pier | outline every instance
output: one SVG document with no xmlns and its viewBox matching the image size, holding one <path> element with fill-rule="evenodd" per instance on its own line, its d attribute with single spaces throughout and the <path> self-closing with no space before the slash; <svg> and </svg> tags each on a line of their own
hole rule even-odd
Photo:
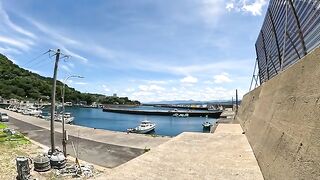
<svg viewBox="0 0 320 180">
<path fill-rule="evenodd" d="M 114 168 L 144 153 L 145 149 L 152 149 L 171 139 L 168 137 L 155 137 L 139 134 L 128 134 L 124 132 L 118 132 L 107 130 L 96 129 L 87 127 L 66 124 L 65 127 L 69 135 L 69 142 L 67 145 L 67 152 L 75 158 L 75 155 L 71 143 L 72 140 L 78 148 L 80 153 L 79 158 L 84 161 L 108 168 Z M 8 126 L 24 134 L 29 138 L 45 146 L 50 147 L 50 122 L 42 119 L 17 113 L 0 108 L 0 112 L 7 113 L 10 118 Z M 55 129 L 56 145 L 61 147 L 62 132 L 61 134 L 62 124 L 58 122 L 55 122 Z"/>
<path fill-rule="evenodd" d="M 145 115 L 149 115 L 168 116 L 172 116 L 175 114 L 188 114 L 190 118 L 191 117 L 207 117 L 205 116 L 212 118 L 219 118 L 222 112 L 223 111 L 212 111 L 206 110 L 200 111 L 182 110 L 174 110 L 170 111 L 166 110 L 139 110 L 127 109 L 109 108 L 104 108 L 103 111 L 108 112 L 119 113 L 130 114 Z"/>
</svg>

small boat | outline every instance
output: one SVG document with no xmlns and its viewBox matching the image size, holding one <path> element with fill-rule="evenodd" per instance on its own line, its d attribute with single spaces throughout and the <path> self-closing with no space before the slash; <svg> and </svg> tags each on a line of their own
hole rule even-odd
<svg viewBox="0 0 320 180">
<path fill-rule="evenodd" d="M 150 122 L 151 121 L 143 120 L 145 121 L 141 121 L 141 123 L 138 127 L 134 128 L 131 128 L 127 129 L 127 132 L 136 133 L 145 134 L 149 132 L 154 130 L 156 125 L 155 124 Z"/>
<path fill-rule="evenodd" d="M 64 114 L 64 120 L 66 124 L 71 124 L 73 121 L 74 119 L 75 118 L 70 115 L 72 114 L 67 112 L 65 113 Z M 60 122 L 64 121 L 62 119 L 62 114 L 58 114 L 57 116 L 55 113 L 55 121 Z"/>
<path fill-rule="evenodd" d="M 203 128 L 208 128 L 212 126 L 213 125 L 209 122 L 205 122 L 203 123 L 202 124 Z"/>
<path fill-rule="evenodd" d="M 38 108 L 33 106 L 28 106 L 30 107 L 26 107 L 22 109 L 21 108 L 21 112 L 23 115 L 27 115 L 39 117 L 42 112 L 42 110 Z M 17 112 L 19 112 L 18 109 Z"/>
<path fill-rule="evenodd" d="M 189 114 L 187 113 L 183 114 L 179 114 L 179 117 L 189 117 Z"/>
<path fill-rule="evenodd" d="M 174 113 L 173 116 L 174 117 L 178 117 L 180 115 L 178 113 Z"/>
<path fill-rule="evenodd" d="M 65 123 L 70 124 L 73 122 L 74 119 L 75 118 L 70 115 L 72 114 L 67 112 L 65 113 L 64 114 Z"/>
<path fill-rule="evenodd" d="M 176 113 L 171 116 L 176 117 L 189 117 L 189 114 L 188 113 L 182 114 L 181 114 Z"/>
</svg>

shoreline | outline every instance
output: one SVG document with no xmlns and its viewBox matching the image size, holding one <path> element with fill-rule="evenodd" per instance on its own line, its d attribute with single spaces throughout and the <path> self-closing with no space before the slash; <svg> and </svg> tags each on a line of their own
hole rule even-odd
<svg viewBox="0 0 320 180">
<path fill-rule="evenodd" d="M 70 125 L 66 124 L 66 129 L 68 132 L 67 152 L 69 156 L 75 157 L 72 145 L 72 143 L 76 145 L 79 153 L 79 159 L 106 168 L 115 168 L 143 154 L 147 150 L 155 148 L 171 139 L 166 137 L 155 137 L 136 134 L 129 134 L 121 132 L 115 132 L 106 130 L 102 130 L 78 126 Z M 51 143 L 50 138 L 50 121 L 46 121 L 42 119 L 13 112 L 6 110 L 0 108 L 0 112 L 6 112 L 9 116 L 9 122 L 6 122 L 9 128 L 14 129 L 25 135 L 27 138 L 44 146 L 50 147 Z M 61 132 L 62 124 L 58 122 L 55 122 L 55 146 L 62 149 L 62 134 Z"/>
<path fill-rule="evenodd" d="M 107 130 L 75 125 L 65 124 L 65 128 L 67 131 L 69 136 L 79 136 L 77 137 L 99 142 L 111 144 L 115 145 L 128 147 L 141 149 L 148 148 L 152 148 L 158 146 L 172 138 L 168 136 L 154 136 L 142 134 L 127 133 L 125 132 Z M 1 108 L 0 107 L 0 111 L 7 113 L 11 117 L 16 119 L 45 129 L 50 130 L 50 122 L 43 119 L 14 112 Z M 61 132 L 62 126 L 61 122 L 55 122 L 55 132 Z"/>
</svg>

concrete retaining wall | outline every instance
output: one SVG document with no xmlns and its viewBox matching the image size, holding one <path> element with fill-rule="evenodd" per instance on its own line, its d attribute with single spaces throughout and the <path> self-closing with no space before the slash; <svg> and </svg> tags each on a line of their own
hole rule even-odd
<svg viewBox="0 0 320 180">
<path fill-rule="evenodd" d="M 245 133 L 257 159 L 262 172 L 265 179 L 320 179 L 320 49 L 319 47 L 296 64 L 280 74 L 244 96 L 240 109 L 236 118 L 240 123 Z"/>
</svg>

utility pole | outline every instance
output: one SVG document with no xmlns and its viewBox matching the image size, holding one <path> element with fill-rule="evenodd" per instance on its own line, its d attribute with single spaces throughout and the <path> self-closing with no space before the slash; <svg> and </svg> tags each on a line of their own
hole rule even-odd
<svg viewBox="0 0 320 180">
<path fill-rule="evenodd" d="M 57 72 L 58 68 L 58 64 L 60 56 L 60 49 L 57 49 L 56 56 L 55 64 L 54 68 L 53 83 L 52 89 L 51 102 L 51 119 L 50 123 L 51 137 L 51 153 L 53 154 L 55 151 L 55 136 L 54 123 L 55 105 L 56 86 Z"/>
<path fill-rule="evenodd" d="M 236 88 L 236 115 L 238 111 L 238 90 Z"/>
<path fill-rule="evenodd" d="M 234 100 L 232 96 L 232 112 L 234 109 Z"/>
<path fill-rule="evenodd" d="M 81 76 L 70 75 L 72 76 L 68 76 L 63 82 L 62 95 L 61 99 L 62 97 L 62 133 L 63 135 L 62 140 L 63 152 L 65 157 L 67 157 L 67 151 L 66 147 L 67 143 L 67 131 L 65 129 L 65 108 L 64 104 L 65 100 L 65 87 L 66 83 L 69 78 L 85 78 Z"/>
</svg>

